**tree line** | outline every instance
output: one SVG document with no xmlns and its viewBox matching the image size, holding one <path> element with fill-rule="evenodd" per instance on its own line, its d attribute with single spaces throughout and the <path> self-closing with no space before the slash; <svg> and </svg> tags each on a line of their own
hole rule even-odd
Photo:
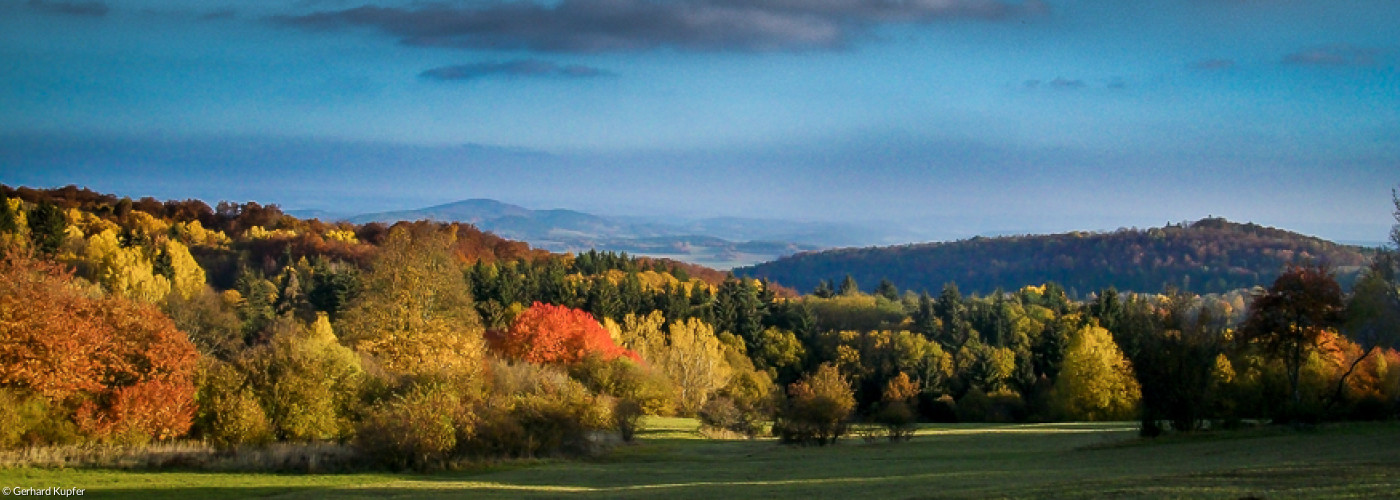
<svg viewBox="0 0 1400 500">
<path fill-rule="evenodd" d="M 157 214 L 61 189 L 29 197 L 6 197 L 0 205 L 0 246 L 4 247 L 0 301 L 0 399 L 3 447 L 80 442 L 141 443 L 186 437 L 228 447 L 284 442 L 342 442 L 395 467 L 436 467 L 455 460 L 581 452 L 594 445 L 602 429 L 633 437 L 642 414 L 697 416 L 710 432 L 754 436 L 767 430 L 788 442 L 830 444 L 856 420 L 882 425 L 891 439 L 905 439 L 916 421 L 1034 421 L 1141 418 L 1146 435 L 1265 418 L 1298 423 L 1340 418 L 1394 418 L 1400 387 L 1400 355 L 1395 352 L 1396 258 L 1380 251 L 1350 293 L 1343 293 L 1330 269 L 1317 265 L 1285 266 L 1271 287 L 1202 295 L 1177 290 L 1159 294 L 1121 293 L 1109 287 L 1076 301 L 1056 282 L 967 296 L 951 281 L 935 294 L 900 289 L 887 279 L 866 294 L 853 276 L 805 297 L 764 281 L 701 272 L 670 262 L 609 253 L 549 254 L 462 225 L 425 222 L 359 226 L 299 220 L 270 207 L 223 203 L 206 226 L 197 209 L 170 211 L 163 202 L 144 204 Z"/>
</svg>

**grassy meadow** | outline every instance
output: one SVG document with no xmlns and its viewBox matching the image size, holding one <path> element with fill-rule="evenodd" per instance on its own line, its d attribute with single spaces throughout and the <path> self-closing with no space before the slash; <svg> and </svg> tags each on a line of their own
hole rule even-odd
<svg viewBox="0 0 1400 500">
<path fill-rule="evenodd" d="M 1377 498 L 1400 493 L 1400 423 L 1335 424 L 1311 431 L 1265 428 L 1139 441 L 1130 423 L 998 425 L 981 424 L 925 426 L 911 442 L 896 444 L 853 437 L 827 448 L 779 446 L 770 440 L 710 440 L 699 437 L 692 419 L 652 419 L 639 444 L 620 447 L 603 456 L 584 460 L 519 461 L 467 470 L 426 474 L 361 473 L 325 475 L 131 471 L 21 468 L 0 470 L 0 483 L 8 487 L 78 487 L 95 496 L 143 498 L 363 498 L 408 497 L 531 498 L 578 497 L 601 498 L 856 498 L 1117 497 L 1288 498 L 1302 497 Z"/>
</svg>

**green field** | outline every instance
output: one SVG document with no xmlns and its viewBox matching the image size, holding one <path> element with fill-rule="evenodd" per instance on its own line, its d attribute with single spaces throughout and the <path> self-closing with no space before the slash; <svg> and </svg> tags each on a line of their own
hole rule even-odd
<svg viewBox="0 0 1400 500">
<path fill-rule="evenodd" d="M 912 442 L 896 444 L 848 439 L 833 447 L 787 447 L 770 441 L 708 440 L 698 438 L 689 419 L 654 419 L 640 444 L 621 447 L 604 456 L 587 460 L 522 462 L 476 470 L 425 474 L 377 473 L 314 475 L 19 469 L 0 470 L 0 485 L 7 487 L 85 487 L 86 495 L 155 498 L 368 498 L 403 497 L 531 498 L 535 497 L 650 498 L 831 498 L 1142 497 L 1266 498 L 1333 497 L 1370 498 L 1400 496 L 1400 423 L 1337 424 L 1310 431 L 1267 428 L 1138 441 L 1131 424 L 941 425 L 924 427 Z"/>
</svg>

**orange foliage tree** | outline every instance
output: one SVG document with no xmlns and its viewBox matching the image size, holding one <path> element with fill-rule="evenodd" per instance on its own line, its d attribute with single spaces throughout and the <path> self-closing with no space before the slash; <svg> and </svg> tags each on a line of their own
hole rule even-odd
<svg viewBox="0 0 1400 500">
<path fill-rule="evenodd" d="M 0 258 L 0 386 L 73 410 L 71 418 L 85 434 L 94 439 L 132 442 L 172 438 L 186 433 L 193 416 L 193 373 L 198 355 L 187 336 L 153 306 L 117 297 L 97 297 L 73 283 L 71 274 L 54 264 L 12 251 Z"/>
<path fill-rule="evenodd" d="M 586 311 L 536 302 L 518 316 L 507 331 L 491 333 L 488 339 L 493 350 L 508 358 L 535 363 L 577 363 L 591 353 L 597 353 L 609 360 L 623 355 L 641 363 L 640 357 L 634 352 L 618 346 L 603 327 Z"/>
<path fill-rule="evenodd" d="M 1285 365 L 1294 407 L 1301 405 L 1299 374 L 1307 352 L 1317 347 L 1322 333 L 1337 324 L 1343 305 L 1340 287 L 1331 273 L 1323 266 L 1289 266 L 1267 291 L 1256 297 L 1250 308 L 1249 317 L 1239 330 L 1240 340 L 1259 344 L 1266 352 L 1282 359 Z"/>
</svg>

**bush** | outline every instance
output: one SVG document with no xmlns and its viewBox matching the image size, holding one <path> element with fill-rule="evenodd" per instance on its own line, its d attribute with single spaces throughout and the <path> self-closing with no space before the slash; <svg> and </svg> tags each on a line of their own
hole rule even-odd
<svg viewBox="0 0 1400 500">
<path fill-rule="evenodd" d="M 949 423 L 958 422 L 957 402 L 949 395 L 936 395 L 932 393 L 925 392 L 920 395 L 919 400 L 919 411 L 927 420 L 932 422 Z"/>
<path fill-rule="evenodd" d="M 58 442 L 76 440 L 76 429 L 70 429 L 70 439 L 50 439 L 57 436 L 45 436 L 45 428 L 52 428 L 56 422 L 51 421 L 49 407 L 42 398 L 24 394 L 12 389 L 0 388 L 0 449 L 8 449 L 38 442 Z M 62 418 L 56 423 L 63 423 Z"/>
<path fill-rule="evenodd" d="M 1019 394 L 1011 391 L 1002 390 L 988 394 L 977 388 L 973 388 L 956 403 L 956 416 L 959 422 L 987 422 L 1004 423 L 1025 421 L 1029 414 L 1026 403 Z"/>
<path fill-rule="evenodd" d="M 764 371 L 758 371 L 738 363 L 732 363 L 738 366 L 728 382 L 718 393 L 717 397 L 713 398 L 700 408 L 698 415 L 705 427 L 709 429 L 740 434 L 751 439 L 763 431 L 764 422 L 773 417 L 773 395 L 775 387 L 770 375 Z"/>
<path fill-rule="evenodd" d="M 458 397 L 443 385 L 434 384 L 414 387 L 405 394 L 383 402 L 371 408 L 358 428 L 357 443 L 360 448 L 391 468 L 423 470 L 444 465 L 457 445 L 460 437 L 469 437 L 473 429 L 471 415 L 464 410 Z"/>
<path fill-rule="evenodd" d="M 640 422 L 643 415 L 642 406 L 638 403 L 630 399 L 617 399 L 613 405 L 612 414 L 612 419 L 615 427 L 618 431 L 622 440 L 629 443 L 633 441 L 636 433 L 640 428 Z"/>
<path fill-rule="evenodd" d="M 873 416 L 875 422 L 881 424 L 884 428 L 885 433 L 891 442 L 907 441 L 912 438 L 917 420 L 917 416 L 911 407 L 911 402 L 915 401 L 920 392 L 918 385 L 911 380 L 905 373 L 901 372 L 888 381 L 882 393 L 881 404 Z"/>
<path fill-rule="evenodd" d="M 245 383 L 245 377 L 235 368 L 227 363 L 212 360 L 202 365 L 198 378 L 198 390 L 196 394 L 197 411 L 192 432 L 217 447 L 228 447 L 245 444 L 262 445 L 272 441 L 272 430 L 268 419 L 255 394 Z"/>
<path fill-rule="evenodd" d="M 1002 390 L 988 395 L 988 404 L 986 421 L 1002 423 L 1025 421 L 1028 415 L 1027 406 L 1018 393 Z"/>
<path fill-rule="evenodd" d="M 973 387 L 963 397 L 957 400 L 956 409 L 957 420 L 961 422 L 986 422 L 991 412 L 991 401 L 985 392 L 978 388 Z"/>
<path fill-rule="evenodd" d="M 747 412 L 740 408 L 731 398 L 720 396 L 711 399 L 698 412 L 699 419 L 705 428 L 736 433 L 752 439 L 762 431 L 763 421 L 753 412 Z"/>
<path fill-rule="evenodd" d="M 824 364 L 815 372 L 789 386 L 787 402 L 774 423 L 773 432 L 784 443 L 828 445 L 833 443 L 848 430 L 846 422 L 855 405 L 854 394 L 849 384 L 834 365 Z"/>
<path fill-rule="evenodd" d="M 589 433 L 596 430 L 615 427 L 617 423 L 611 405 L 603 404 L 580 383 L 556 368 L 524 363 L 510 364 L 495 360 L 491 365 L 492 385 L 491 395 L 479 407 L 478 431 L 471 439 L 460 443 L 459 452 L 478 457 L 532 457 L 562 453 L 581 453 L 590 451 Z"/>
<path fill-rule="evenodd" d="M 363 387 L 365 375 L 358 356 L 337 341 L 325 314 L 321 312 L 309 328 L 290 316 L 279 318 L 271 326 L 272 337 L 265 347 L 251 352 L 244 360 L 244 369 L 249 375 L 278 437 L 283 440 L 300 441 L 335 440 L 348 437 L 353 429 L 350 416 Z"/>
<path fill-rule="evenodd" d="M 579 362 L 569 366 L 569 375 L 597 394 L 606 395 L 635 402 L 639 406 L 642 413 L 653 415 L 672 415 L 675 406 L 674 389 L 666 375 L 650 367 L 645 366 L 628 357 L 618 357 L 610 359 L 596 353 L 592 353 Z"/>
<path fill-rule="evenodd" d="M 90 402 L 80 406 L 75 416 L 80 427 L 86 430 L 89 436 L 96 436 L 105 441 L 123 445 L 145 445 L 154 440 L 169 440 L 186 434 L 191 427 L 194 410 L 193 384 L 189 382 L 172 383 L 160 380 L 149 380 L 117 389 L 110 404 L 105 408 Z"/>
<path fill-rule="evenodd" d="M 892 401 L 881 405 L 880 409 L 874 414 L 874 421 L 883 426 L 888 439 L 892 442 L 908 441 L 913 435 L 916 428 L 917 417 L 908 404 L 902 401 Z"/>
</svg>

